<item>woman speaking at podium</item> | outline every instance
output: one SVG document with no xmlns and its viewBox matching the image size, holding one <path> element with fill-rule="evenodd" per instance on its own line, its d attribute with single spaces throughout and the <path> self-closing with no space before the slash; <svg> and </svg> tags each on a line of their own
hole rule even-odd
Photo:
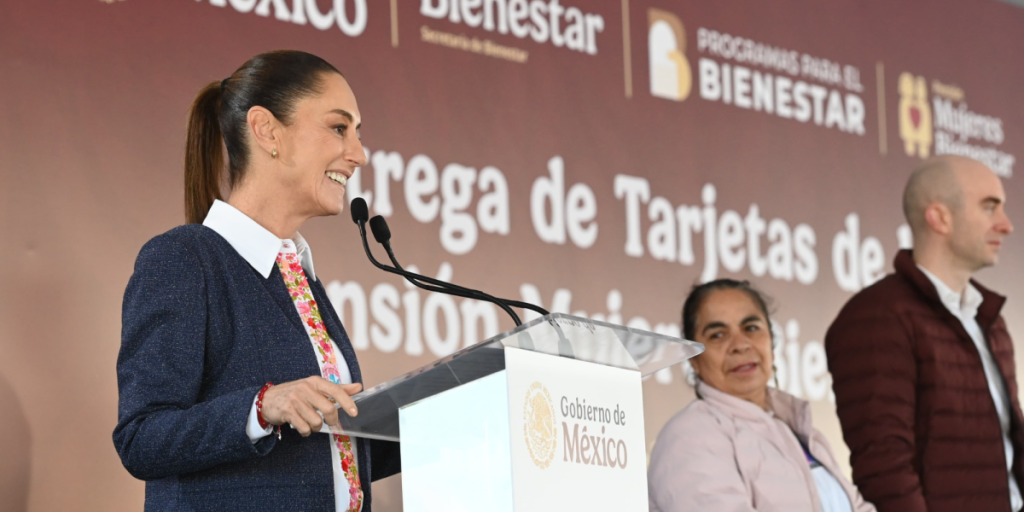
<svg viewBox="0 0 1024 512">
<path fill-rule="evenodd" d="M 198 93 L 189 115 L 185 162 L 185 204 L 188 223 L 151 239 L 141 250 L 124 296 L 122 342 L 118 359 L 119 421 L 112 437 L 125 468 L 135 477 L 146 480 L 145 510 L 293 510 L 370 511 L 370 482 L 399 472 L 398 444 L 319 433 L 323 424 L 338 425 L 337 407 L 357 415 L 351 396 L 362 388 L 360 370 L 353 347 L 314 271 L 312 251 L 297 230 L 308 218 L 338 214 L 343 210 L 346 180 L 366 159 L 358 136 L 361 118 L 354 95 L 342 73 L 321 58 L 299 51 L 277 51 L 254 56 L 226 79 L 209 84 Z M 231 185 L 227 202 L 221 200 L 220 182 Z"/>
</svg>

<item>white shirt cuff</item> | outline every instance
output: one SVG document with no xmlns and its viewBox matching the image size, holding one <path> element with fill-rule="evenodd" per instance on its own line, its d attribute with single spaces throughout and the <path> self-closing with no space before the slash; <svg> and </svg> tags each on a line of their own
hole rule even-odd
<svg viewBox="0 0 1024 512">
<path fill-rule="evenodd" d="M 265 429 L 261 427 L 258 420 L 256 400 L 257 397 L 254 397 L 253 403 L 248 416 L 246 428 L 246 433 L 253 445 L 261 439 L 271 434 L 273 430 L 273 425 L 270 425 Z"/>
</svg>

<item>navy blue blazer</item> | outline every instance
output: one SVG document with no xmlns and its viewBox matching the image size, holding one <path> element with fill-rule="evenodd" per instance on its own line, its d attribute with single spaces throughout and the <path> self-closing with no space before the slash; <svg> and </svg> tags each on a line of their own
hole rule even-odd
<svg viewBox="0 0 1024 512">
<path fill-rule="evenodd" d="M 246 433 L 246 422 L 255 396 L 265 382 L 282 383 L 320 374 L 315 353 L 277 267 L 265 280 L 220 235 L 203 225 L 182 225 L 149 241 L 141 250 L 123 299 L 122 342 L 117 363 L 120 417 L 112 438 L 124 466 L 133 476 L 146 481 L 146 511 L 295 511 L 334 510 L 333 475 L 330 448 L 322 434 L 304 438 L 286 426 L 281 440 L 272 434 L 253 444 Z M 371 482 L 400 472 L 399 444 L 357 439 L 358 462 L 365 512 L 371 511 Z M 353 347 L 320 282 L 309 282 L 328 332 L 344 356 L 355 383 L 363 381 Z"/>
</svg>

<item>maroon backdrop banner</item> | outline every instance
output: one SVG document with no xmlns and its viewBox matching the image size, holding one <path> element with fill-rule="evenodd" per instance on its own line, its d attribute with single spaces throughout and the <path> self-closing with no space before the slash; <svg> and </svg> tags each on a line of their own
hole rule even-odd
<svg viewBox="0 0 1024 512">
<path fill-rule="evenodd" d="M 298 48 L 324 57 L 344 72 L 358 98 L 369 162 L 348 185 L 348 197 L 364 196 L 372 213 L 388 217 L 399 258 L 422 272 L 558 311 L 679 335 L 681 305 L 691 285 L 721 276 L 749 279 L 773 298 L 779 386 L 812 402 L 815 423 L 846 458 L 821 339 L 841 306 L 853 293 L 891 271 L 893 256 L 909 235 L 900 210 L 902 187 L 914 166 L 933 154 L 962 154 L 983 160 L 1003 178 L 1011 221 L 1023 226 L 1019 159 L 1024 153 L 1024 65 L 1024 9 L 998 0 L 870 2 L 601 0 L 181 0 L 54 0 L 6 4 L 0 39 L 0 167 L 3 171 L 1 231 L 9 246 L 0 257 L 0 408 L 5 420 L 0 445 L 0 510 L 139 510 L 145 487 L 122 468 L 111 441 L 117 406 L 115 366 L 120 334 L 121 299 L 139 249 L 148 239 L 184 222 L 182 162 L 187 107 L 202 85 L 223 79 L 257 52 Z M 512 322 L 493 306 L 424 293 L 374 269 L 363 256 L 356 229 L 345 214 L 311 220 L 301 229 L 314 251 L 317 269 L 357 348 L 367 385 L 377 384 L 512 327 Z M 694 398 L 680 365 L 648 377 L 643 387 L 648 450 L 666 421 Z M 1010 297 L 1004 312 L 1012 332 L 1024 338 L 1022 244 L 1010 236 L 997 267 L 981 272 L 979 280 Z M 401 510 L 400 476 L 376 483 L 375 510 Z"/>
</svg>

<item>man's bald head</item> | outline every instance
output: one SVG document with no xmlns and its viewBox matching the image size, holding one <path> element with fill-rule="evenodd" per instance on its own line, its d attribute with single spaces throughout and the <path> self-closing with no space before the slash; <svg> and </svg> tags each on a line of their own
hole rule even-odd
<svg viewBox="0 0 1024 512">
<path fill-rule="evenodd" d="M 916 237 L 925 232 L 927 225 L 925 210 L 932 204 L 937 202 L 945 205 L 953 212 L 959 211 L 963 206 L 963 189 L 957 175 L 957 167 L 967 164 L 978 164 L 974 160 L 950 155 L 944 155 L 931 158 L 918 166 L 912 173 L 905 188 L 903 198 L 903 208 L 905 217 Z"/>
<path fill-rule="evenodd" d="M 996 264 L 1003 238 L 1012 232 L 1013 227 L 1005 211 L 1006 195 L 1000 178 L 982 162 L 964 157 L 946 155 L 933 158 L 923 163 L 913 171 L 904 191 L 904 213 L 913 232 L 913 253 L 915 261 L 941 276 L 952 279 L 958 285 L 953 289 L 961 289 L 976 270 Z"/>
</svg>

